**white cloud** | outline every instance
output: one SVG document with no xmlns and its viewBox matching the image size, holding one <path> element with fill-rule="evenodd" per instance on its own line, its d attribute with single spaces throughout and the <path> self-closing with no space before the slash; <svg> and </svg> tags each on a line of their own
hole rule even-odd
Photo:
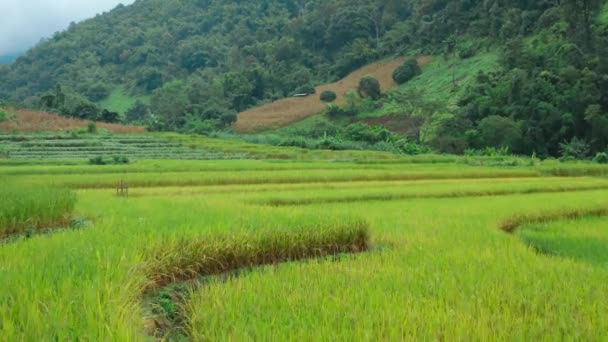
<svg viewBox="0 0 608 342">
<path fill-rule="evenodd" d="M 94 16 L 98 13 L 110 10 L 120 3 L 129 4 L 134 0 L 0 0 L 0 55 L 22 51 L 32 46 L 42 38 L 49 37 L 56 32 L 66 29 L 71 21 L 77 22 Z"/>
</svg>

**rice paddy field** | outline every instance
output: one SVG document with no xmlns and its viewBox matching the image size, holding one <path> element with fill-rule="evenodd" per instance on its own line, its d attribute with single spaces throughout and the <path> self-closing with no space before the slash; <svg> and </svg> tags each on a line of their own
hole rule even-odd
<svg viewBox="0 0 608 342">
<path fill-rule="evenodd" d="M 110 134 L 104 135 L 48 133 L 50 134 L 0 134 L 0 143 L 2 143 L 2 153 L 12 160 L 56 160 L 85 159 L 100 156 L 126 156 L 137 159 L 178 159 L 182 160 L 193 159 L 197 160 L 206 159 L 232 159 L 245 157 L 244 155 L 221 153 L 217 153 L 207 150 L 184 145 L 164 138 L 147 135 L 114 135 Z"/>
<path fill-rule="evenodd" d="M 466 163 L 458 158 L 425 157 L 342 160 L 339 153 L 334 160 L 151 160 L 143 158 L 126 165 L 46 164 L 38 162 L 0 163 L 0 341 L 103 340 L 133 341 L 160 340 L 333 340 L 580 340 L 605 341 L 608 337 L 608 167 L 583 163 L 534 162 L 513 166 Z M 129 182 L 129 194 L 117 195 L 116 183 Z"/>
</svg>

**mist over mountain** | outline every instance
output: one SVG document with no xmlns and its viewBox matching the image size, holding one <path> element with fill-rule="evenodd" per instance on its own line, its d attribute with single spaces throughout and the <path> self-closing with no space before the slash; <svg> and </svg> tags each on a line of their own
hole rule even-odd
<svg viewBox="0 0 608 342">
<path fill-rule="evenodd" d="M 0 65 L 4 64 L 8 64 L 12 62 L 17 59 L 18 55 L 16 54 L 8 54 L 6 55 L 0 55 Z"/>
</svg>

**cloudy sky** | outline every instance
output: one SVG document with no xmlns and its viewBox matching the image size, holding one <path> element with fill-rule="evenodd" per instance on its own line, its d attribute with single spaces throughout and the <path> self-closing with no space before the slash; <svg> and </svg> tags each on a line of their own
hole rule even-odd
<svg viewBox="0 0 608 342">
<path fill-rule="evenodd" d="M 51 36 L 53 33 L 67 28 L 70 22 L 77 22 L 113 8 L 119 3 L 130 4 L 135 0 L 0 0 L 0 55 L 8 54 L 23 51 L 32 46 L 42 38 Z"/>
</svg>

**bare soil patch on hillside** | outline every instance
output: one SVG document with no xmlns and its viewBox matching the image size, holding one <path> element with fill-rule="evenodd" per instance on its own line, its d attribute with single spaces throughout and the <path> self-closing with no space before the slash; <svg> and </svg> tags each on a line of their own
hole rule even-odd
<svg viewBox="0 0 608 342">
<path fill-rule="evenodd" d="M 370 75 L 378 79 L 384 92 L 395 86 L 392 76 L 394 70 L 405 60 L 401 58 L 389 61 L 382 61 L 370 64 L 355 71 L 340 81 L 333 83 L 316 87 L 316 93 L 306 97 L 294 97 L 282 99 L 268 104 L 239 113 L 238 120 L 234 126 L 235 130 L 240 133 L 251 133 L 285 126 L 321 112 L 325 109 L 326 104 L 319 100 L 319 94 L 327 89 L 336 92 L 337 96 L 336 104 L 343 103 L 345 94 L 350 91 L 356 90 L 359 82 L 362 77 Z M 424 66 L 430 62 L 430 57 L 426 56 L 418 57 L 419 65 Z"/>
</svg>

